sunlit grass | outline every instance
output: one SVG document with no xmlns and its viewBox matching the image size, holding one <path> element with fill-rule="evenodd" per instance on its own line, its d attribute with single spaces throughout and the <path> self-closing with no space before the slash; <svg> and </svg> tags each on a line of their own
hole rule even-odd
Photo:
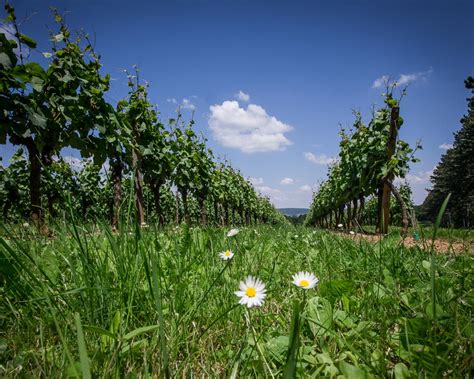
<svg viewBox="0 0 474 379">
<path fill-rule="evenodd" d="M 137 378 L 152 375 L 222 377 L 250 377 L 281 376 L 285 369 L 294 313 L 294 302 L 307 297 L 298 325 L 299 335 L 296 369 L 299 376 L 354 377 L 399 375 L 407 370 L 414 374 L 462 377 L 468 374 L 472 363 L 473 255 L 438 255 L 434 269 L 436 288 L 436 319 L 433 314 L 430 256 L 425 252 L 401 247 L 390 238 L 379 245 L 342 238 L 327 232 L 288 227 L 247 227 L 231 238 L 226 236 L 228 230 L 192 228 L 157 230 L 152 226 L 144 230 L 124 227 L 114 234 L 106 225 L 84 227 L 56 226 L 53 238 L 44 238 L 25 228 L 4 230 L 0 248 L 2 286 L 0 308 L 0 375 L 8 377 L 54 377 L 63 376 L 122 377 L 133 373 Z M 238 303 L 239 282 L 250 275 L 257 277 L 265 283 L 267 292 L 263 306 L 249 309 Z M 300 271 L 312 271 L 319 279 L 317 287 L 304 291 L 294 285 L 292 275 Z M 227 250 L 234 252 L 232 259 L 224 260 L 218 254 Z"/>
</svg>

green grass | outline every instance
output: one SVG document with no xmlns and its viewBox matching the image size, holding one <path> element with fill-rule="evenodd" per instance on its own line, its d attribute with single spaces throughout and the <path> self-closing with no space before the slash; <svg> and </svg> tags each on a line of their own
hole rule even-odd
<svg viewBox="0 0 474 379">
<path fill-rule="evenodd" d="M 173 228 L 165 230 L 121 230 L 115 234 L 106 227 L 76 227 L 57 225 L 52 239 L 43 238 L 26 228 L 3 231 L 0 251 L 0 377 L 148 377 L 152 376 L 187 377 L 281 377 L 288 369 L 289 356 L 299 377 L 337 377 L 342 374 L 349 378 L 384 377 L 470 377 L 472 368 L 474 326 L 472 320 L 474 275 L 472 254 L 437 255 L 433 272 L 429 254 L 418 249 L 406 249 L 389 239 L 378 245 L 342 238 L 328 232 L 292 227 L 247 227 L 233 238 L 227 238 L 223 229 Z M 247 275 L 257 276 L 266 283 L 268 292 L 263 306 L 246 311 L 233 293 Z M 313 271 L 320 279 L 319 286 L 304 293 L 291 283 L 291 275 L 300 270 Z M 236 253 L 230 262 L 222 261 L 217 254 L 228 247 Z"/>
</svg>

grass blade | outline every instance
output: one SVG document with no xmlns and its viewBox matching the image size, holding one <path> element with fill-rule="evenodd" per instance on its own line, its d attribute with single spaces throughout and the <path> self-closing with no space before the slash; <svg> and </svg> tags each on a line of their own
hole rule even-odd
<svg viewBox="0 0 474 379">
<path fill-rule="evenodd" d="M 75 312 L 75 320 L 77 332 L 78 345 L 79 349 L 79 354 L 83 379 L 90 379 L 91 377 L 90 366 L 84 337 L 82 325 L 79 313 Z"/>
<path fill-rule="evenodd" d="M 437 319 L 436 304 L 437 306 L 436 295 L 436 276 L 435 278 L 436 270 L 436 254 L 434 250 L 434 246 L 438 229 L 450 198 L 452 193 L 449 193 L 443 202 L 435 222 L 433 235 L 431 249 L 431 265 L 430 269 L 431 283 L 432 311 L 434 323 Z M 433 375 L 436 376 L 437 374 L 437 341 L 436 328 L 434 328 L 432 338 L 434 366 L 434 371 Z"/>
<path fill-rule="evenodd" d="M 297 357 L 297 353 L 299 345 L 300 316 L 300 303 L 296 300 L 293 307 L 293 314 L 289 345 L 287 353 L 286 362 L 285 367 L 283 373 L 283 378 L 296 378 Z"/>
<path fill-rule="evenodd" d="M 138 328 L 130 332 L 123 336 L 124 341 L 125 340 L 128 340 L 133 338 L 143 333 L 144 333 L 158 329 L 159 329 L 160 325 L 153 325 L 149 326 L 146 326 Z"/>
<path fill-rule="evenodd" d="M 161 289 L 159 284 L 158 267 L 155 259 L 152 264 L 153 291 L 156 306 L 158 311 L 159 327 L 159 334 L 161 349 L 161 355 L 164 375 L 166 379 L 170 377 L 169 368 L 168 354 L 167 343 L 164 331 L 164 320 L 162 308 L 162 304 Z"/>
</svg>

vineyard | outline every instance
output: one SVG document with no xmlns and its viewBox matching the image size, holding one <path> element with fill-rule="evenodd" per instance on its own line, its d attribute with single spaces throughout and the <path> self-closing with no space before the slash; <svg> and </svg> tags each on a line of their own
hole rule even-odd
<svg viewBox="0 0 474 379">
<path fill-rule="evenodd" d="M 436 182 L 421 213 L 414 203 L 407 177 L 422 144 L 411 145 L 401 138 L 406 87 L 386 79 L 383 106 L 373 108 L 370 121 L 364 124 L 361 112 L 354 112 L 355 120 L 351 128 L 340 128 L 339 155 L 329 163 L 326 181 L 319 183 L 303 225 L 305 208 L 292 208 L 293 218 L 284 216 L 253 182 L 227 159 L 216 157 L 203 134 L 198 132 L 194 113 L 188 118 L 179 106 L 174 117 L 164 121 L 138 66 L 121 72 L 128 85 L 123 99 L 111 101 L 112 77 L 104 72 L 103 61 L 86 32 L 72 33 L 61 13 L 52 10 L 55 30 L 50 32 L 49 51 L 38 50 L 36 40 L 22 33 L 14 8 L 6 4 L 6 22 L 12 32 L 0 31 L 0 144 L 12 150 L 11 158 L 0 166 L 0 377 L 9 378 L 281 378 L 469 378 L 473 376 L 473 252 L 471 171 L 474 116 L 474 98 L 469 99 L 469 112 L 450 152 L 434 172 Z M 474 92 L 474 79 L 467 78 L 466 87 Z M 466 177 L 460 186 L 454 175 Z M 71 150 L 82 158 L 70 158 Z M 417 222 L 424 211 L 427 219 Z"/>
<path fill-rule="evenodd" d="M 141 225 L 156 221 L 161 224 L 197 221 L 216 225 L 247 224 L 258 222 L 278 223 L 285 219 L 273 207 L 267 198 L 258 195 L 246 178 L 226 161 L 217 161 L 203 139 L 193 131 L 194 120 L 184 121 L 180 113 L 165 125 L 159 120 L 156 108 L 148 100 L 148 86 L 141 83 L 138 67 L 133 74 L 126 72 L 130 89 L 128 98 L 118 102 L 115 107 L 106 101 L 105 96 L 109 88 L 110 75 L 101 75 L 100 57 L 95 53 L 87 36 L 73 37 L 59 14 L 55 12 L 54 17 L 59 29 L 53 36 L 51 52 L 42 53 L 50 62 L 46 69 L 36 62 L 29 62 L 20 51 L 35 48 L 37 42 L 17 30 L 17 39 L 7 39 L 6 34 L 0 34 L 1 73 L 0 80 L 1 103 L 4 110 L 0 116 L 0 144 L 8 142 L 20 148 L 7 168 L 2 167 L 1 204 L 5 221 L 24 218 L 29 214 L 36 225 L 45 228 L 45 218 L 53 219 L 63 214 L 73 214 L 85 220 L 108 217 L 115 229 L 121 217 L 132 217 Z M 92 158 L 76 171 L 59 155 L 65 147 L 77 149 L 83 157 Z M 14 9 L 7 5 L 8 19 L 16 25 Z M 105 174 L 101 170 L 105 163 L 107 167 Z M 23 159 L 26 148 L 28 160 Z M 133 209 L 122 204 L 133 204 Z"/>
<path fill-rule="evenodd" d="M 410 219 L 414 220 L 414 215 L 408 217 L 413 210 L 408 208 L 410 199 L 403 196 L 393 183 L 396 178 L 404 178 L 409 169 L 409 163 L 417 161 L 414 155 L 415 151 L 404 141 L 397 138 L 399 129 L 403 126 L 403 119 L 400 115 L 400 101 L 393 98 L 394 85 L 388 87 L 385 96 L 385 108 L 374 110 L 373 118 L 368 125 L 364 125 L 360 114 L 356 113 L 356 119 L 353 126 L 353 133 L 347 134 L 341 129 L 341 137 L 339 158 L 330 168 L 327 179 L 322 185 L 314 197 L 310 212 L 304 222 L 308 225 L 317 225 L 323 227 L 336 228 L 340 225 L 345 226 L 348 230 L 357 229 L 363 230 L 361 226 L 370 221 L 377 226 L 377 230 L 383 233 L 387 233 L 390 222 L 390 204 L 391 194 L 395 196 L 401 215 L 402 233 L 406 234 Z M 365 212 L 365 199 L 370 196 L 376 196 L 377 201 L 375 214 L 376 220 L 370 219 Z M 419 144 L 415 150 L 421 148 Z M 414 228 L 416 223 L 412 221 Z"/>
</svg>

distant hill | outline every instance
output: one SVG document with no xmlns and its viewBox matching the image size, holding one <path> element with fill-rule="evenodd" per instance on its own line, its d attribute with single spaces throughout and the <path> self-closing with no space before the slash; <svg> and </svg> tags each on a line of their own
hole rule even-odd
<svg viewBox="0 0 474 379">
<path fill-rule="evenodd" d="M 281 208 L 277 210 L 287 216 L 295 216 L 304 215 L 308 213 L 309 209 L 307 208 Z"/>
</svg>

